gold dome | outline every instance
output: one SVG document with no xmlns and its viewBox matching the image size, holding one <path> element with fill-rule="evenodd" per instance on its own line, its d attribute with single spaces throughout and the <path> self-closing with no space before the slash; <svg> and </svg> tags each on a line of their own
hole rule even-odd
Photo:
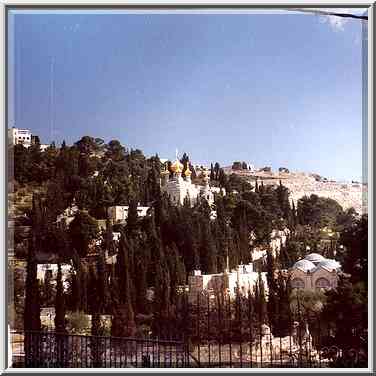
<svg viewBox="0 0 376 376">
<path fill-rule="evenodd" d="M 184 176 L 188 176 L 187 177 L 191 175 L 192 173 L 189 168 L 189 161 L 187 161 L 186 164 L 186 169 L 184 174 L 186 175 Z"/>
<path fill-rule="evenodd" d="M 181 173 L 183 168 L 183 166 L 181 162 L 177 159 L 176 158 L 175 162 L 173 162 L 171 166 L 171 170 L 175 173 Z"/>
</svg>

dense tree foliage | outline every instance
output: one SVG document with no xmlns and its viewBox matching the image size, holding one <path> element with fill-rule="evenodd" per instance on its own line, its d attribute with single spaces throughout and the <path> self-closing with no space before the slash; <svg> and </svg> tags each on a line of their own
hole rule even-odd
<svg viewBox="0 0 376 376">
<path fill-rule="evenodd" d="M 337 223 L 338 218 L 343 214 L 343 210 L 341 206 L 334 200 L 329 198 L 319 197 L 313 194 L 309 197 L 305 196 L 298 201 L 297 213 L 299 221 L 302 225 L 310 225 L 315 227 L 322 228 L 326 226 L 331 227 L 335 227 Z"/>
<path fill-rule="evenodd" d="M 336 201 L 315 196 L 304 197 L 295 204 L 290 205 L 288 189 L 281 183 L 276 186 L 265 185 L 261 182 L 250 182 L 236 174 L 226 175 L 218 162 L 210 167 L 211 183 L 226 189 L 226 195 L 216 193 L 214 205 L 210 206 L 204 199 L 191 206 L 187 200 L 182 206 L 174 206 L 160 188 L 161 163 L 157 155 L 147 159 L 140 150 L 129 150 L 114 139 L 107 144 L 101 139 L 85 136 L 70 147 L 63 143 L 59 149 L 53 145 L 41 154 L 39 147 L 26 149 L 21 146 L 14 147 L 14 176 L 19 184 L 40 184 L 45 194 L 34 194 L 32 215 L 33 237 L 28 259 L 27 314 L 34 319 L 27 324 L 34 329 L 40 326 L 36 317 L 39 310 L 38 284 L 36 280 L 35 250 L 53 253 L 59 257 L 59 262 L 73 262 L 68 294 L 62 292 L 60 267 L 57 282 L 56 307 L 59 312 L 56 325 L 63 329 L 63 313 L 66 308 L 93 313 L 93 331 L 100 334 L 99 314 L 113 314 L 112 335 L 135 335 L 138 317 L 153 314 L 153 333 L 161 333 L 172 328 L 169 319 L 182 303 L 179 293 L 187 282 L 187 275 L 196 268 L 205 273 L 224 272 L 228 259 L 230 270 L 239 264 L 251 262 L 255 247 L 268 250 L 265 264 L 261 264 L 257 271 L 267 272 L 268 300 L 261 274 L 254 293 L 246 302 L 252 302 L 251 310 L 259 323 L 270 322 L 276 334 L 286 335 L 291 319 L 293 308 L 288 302 L 291 297 L 288 279 L 279 270 L 288 268 L 308 251 L 321 251 L 321 228 L 328 227 L 341 233 L 340 242 L 345 248 L 338 255 L 343 263 L 345 271 L 352 275 L 351 284 L 366 281 L 367 259 L 367 217 L 358 220 L 353 210 L 344 211 Z M 108 207 L 114 205 L 129 205 L 127 224 L 113 224 L 107 219 Z M 290 229 L 288 240 L 274 259 L 270 248 L 272 230 Z M 71 223 L 67 225 L 57 219 L 74 201 L 79 209 Z M 360 287 L 356 285 L 351 291 L 344 289 L 327 299 L 333 307 L 353 291 L 356 296 Z M 137 205 L 150 206 L 149 215 L 141 219 L 137 212 Z M 195 169 L 189 163 L 189 157 L 185 152 L 181 160 L 185 168 Z M 106 230 L 100 232 L 97 223 L 98 219 L 107 220 Z M 114 230 L 121 232 L 119 244 L 111 238 Z M 117 258 L 115 264 L 106 264 L 106 258 L 113 255 Z M 217 216 L 211 216 L 214 209 Z M 248 168 L 240 163 L 240 168 Z"/>
</svg>

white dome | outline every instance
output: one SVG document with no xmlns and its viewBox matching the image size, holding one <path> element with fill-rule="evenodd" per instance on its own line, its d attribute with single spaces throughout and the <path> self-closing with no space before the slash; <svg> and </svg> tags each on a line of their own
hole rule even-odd
<svg viewBox="0 0 376 376">
<path fill-rule="evenodd" d="M 315 268 L 315 266 L 311 261 L 304 259 L 298 261 L 293 265 L 293 269 L 299 269 L 305 272 L 309 271 Z"/>
<path fill-rule="evenodd" d="M 323 256 L 317 253 L 312 253 L 305 256 L 305 260 L 306 260 L 310 261 L 314 263 L 318 263 L 323 261 L 326 259 Z"/>
<path fill-rule="evenodd" d="M 340 263 L 335 260 L 331 259 L 326 259 L 322 261 L 318 264 L 318 267 L 321 267 L 329 271 L 331 271 L 339 269 L 341 267 Z"/>
</svg>

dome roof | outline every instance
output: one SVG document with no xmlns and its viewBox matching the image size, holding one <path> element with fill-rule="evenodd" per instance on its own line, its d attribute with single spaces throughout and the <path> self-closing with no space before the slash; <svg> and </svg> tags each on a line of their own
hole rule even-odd
<svg viewBox="0 0 376 376">
<path fill-rule="evenodd" d="M 175 173 L 181 173 L 183 168 L 183 166 L 181 162 L 177 159 L 171 164 L 171 170 Z"/>
<path fill-rule="evenodd" d="M 306 255 L 304 259 L 310 261 L 314 263 L 318 263 L 323 261 L 326 259 L 323 256 L 317 253 L 312 253 L 310 254 Z"/>
<path fill-rule="evenodd" d="M 329 271 L 331 271 L 339 269 L 341 267 L 340 263 L 335 260 L 331 259 L 324 259 L 324 260 L 320 262 L 317 266 L 317 267 L 321 267 Z"/>
<path fill-rule="evenodd" d="M 184 171 L 185 176 L 190 176 L 192 173 L 189 168 L 189 162 L 186 163 L 186 168 L 185 173 Z"/>
<path fill-rule="evenodd" d="M 315 268 L 315 266 L 311 261 L 304 259 L 298 261 L 293 265 L 293 269 L 299 269 L 305 272 L 309 271 Z"/>
</svg>

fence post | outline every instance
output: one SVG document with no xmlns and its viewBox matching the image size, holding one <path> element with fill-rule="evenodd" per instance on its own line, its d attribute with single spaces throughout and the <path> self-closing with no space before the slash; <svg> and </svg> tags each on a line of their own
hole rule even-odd
<svg viewBox="0 0 376 376">
<path fill-rule="evenodd" d="M 252 298 L 250 290 L 248 292 L 248 315 L 249 335 L 249 344 L 250 362 L 250 366 L 252 369 L 252 365 L 253 359 L 252 360 L 253 354 L 252 347 L 253 343 L 252 328 L 252 319 L 253 315 Z"/>
<path fill-rule="evenodd" d="M 297 303 L 299 322 L 298 330 L 299 344 L 299 360 L 300 368 L 302 365 L 302 349 L 301 326 L 301 314 L 300 307 L 299 292 L 299 288 L 297 291 Z"/>
<path fill-rule="evenodd" d="M 230 359 L 230 368 L 232 368 L 232 326 L 231 319 L 232 321 L 231 308 L 231 300 L 230 293 L 228 293 L 228 310 L 229 328 L 229 347 L 230 355 L 229 353 Z"/>
<path fill-rule="evenodd" d="M 200 332 L 200 294 L 198 291 L 197 296 L 197 337 L 198 361 L 199 365 L 201 365 L 200 352 L 200 343 L 201 339 Z"/>
</svg>

